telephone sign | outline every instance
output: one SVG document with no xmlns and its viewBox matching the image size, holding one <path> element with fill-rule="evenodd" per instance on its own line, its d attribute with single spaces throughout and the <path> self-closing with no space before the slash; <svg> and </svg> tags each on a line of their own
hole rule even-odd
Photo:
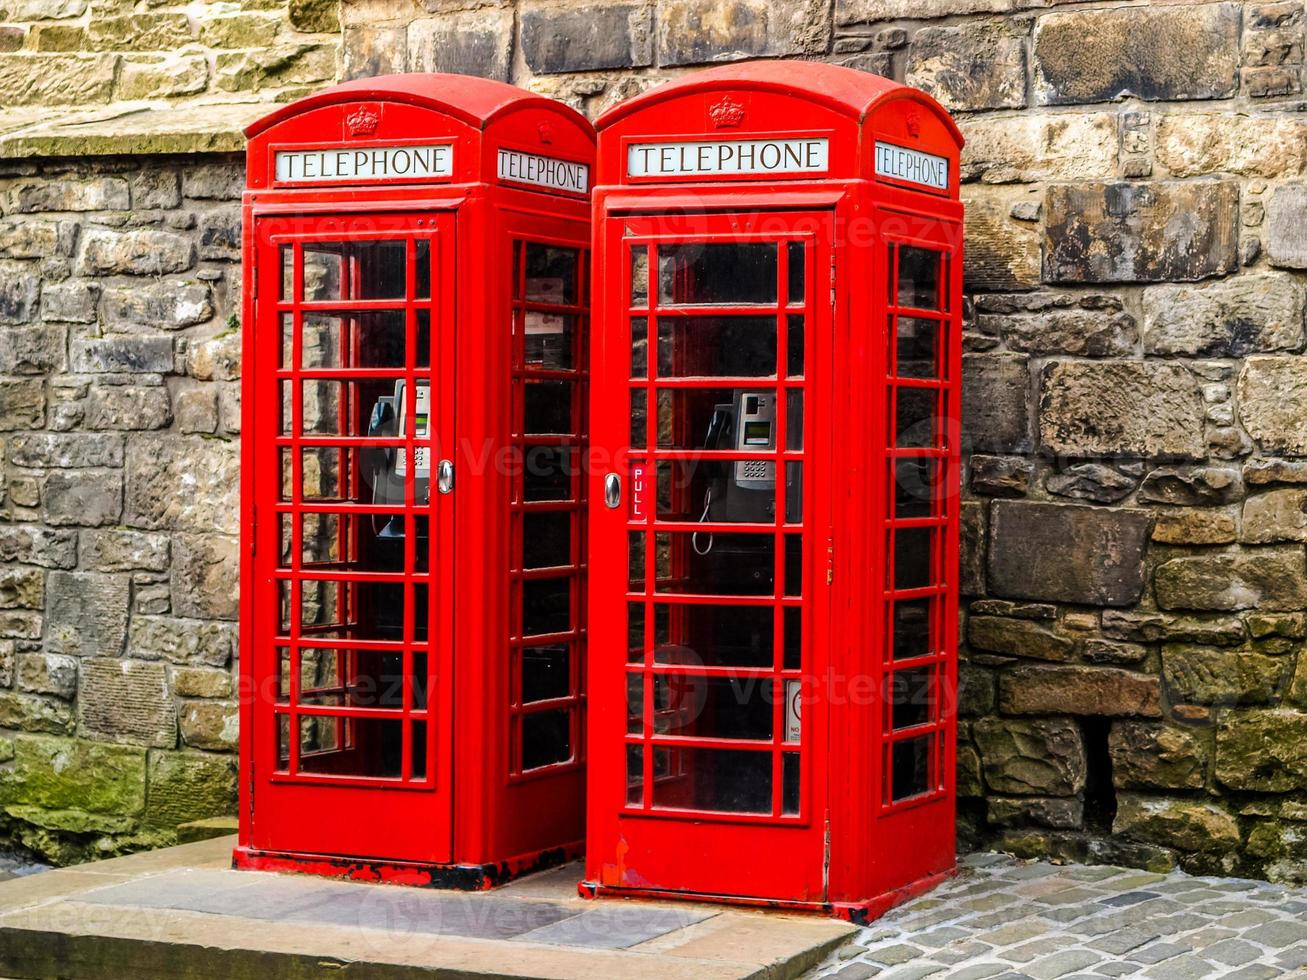
<svg viewBox="0 0 1307 980">
<path fill-rule="evenodd" d="M 591 475 L 589 666 L 589 772 L 585 894 L 658 896 L 759 903 L 867 918 L 940 879 L 954 868 L 955 648 L 962 209 L 957 196 L 960 134 L 947 113 L 925 93 L 851 69 L 810 62 L 761 62 L 706 70 L 647 91 L 600 117 L 595 219 L 596 305 L 603 328 L 594 336 L 592 436 L 597 458 L 613 464 Z"/>
<path fill-rule="evenodd" d="M 254 701 L 241 707 L 242 805 L 237 865 L 476 889 L 579 852 L 583 834 L 584 484 L 578 464 L 586 444 L 589 237 L 588 190 L 594 159 L 594 129 L 572 109 L 501 83 L 457 76 L 412 74 L 354 81 L 287 105 L 250 127 L 244 204 L 243 547 L 240 668 Z"/>
</svg>

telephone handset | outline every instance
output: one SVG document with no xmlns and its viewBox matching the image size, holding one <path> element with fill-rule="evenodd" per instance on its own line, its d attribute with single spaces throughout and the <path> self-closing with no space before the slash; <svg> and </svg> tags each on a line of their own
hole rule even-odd
<svg viewBox="0 0 1307 980">
<path fill-rule="evenodd" d="M 405 446 L 375 450 L 372 482 L 373 504 L 381 506 L 402 505 L 404 501 L 404 486 L 408 471 L 408 450 Z M 374 438 L 394 437 L 405 434 L 408 411 L 404 379 L 396 380 L 393 394 L 378 397 L 369 419 L 368 436 Z M 420 505 L 429 501 L 430 447 L 420 446 L 413 450 L 414 472 L 414 500 Z M 415 388 L 414 423 L 414 438 L 428 439 L 430 430 L 430 382 L 418 381 Z M 404 533 L 403 519 L 395 515 L 376 534 L 378 538 L 389 539 L 402 538 Z"/>
</svg>

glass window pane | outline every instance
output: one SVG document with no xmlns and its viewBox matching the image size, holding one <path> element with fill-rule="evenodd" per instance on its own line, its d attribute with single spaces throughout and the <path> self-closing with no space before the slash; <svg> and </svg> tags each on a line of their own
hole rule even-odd
<svg viewBox="0 0 1307 980">
<path fill-rule="evenodd" d="M 293 246 L 283 245 L 279 249 L 281 268 L 281 281 L 279 298 L 283 301 L 290 302 L 294 300 L 294 265 Z"/>
<path fill-rule="evenodd" d="M 576 281 L 579 251 L 575 249 L 529 242 L 525 244 L 526 278 L 525 285 L 527 302 L 567 305 L 574 305 L 577 301 Z"/>
<path fill-rule="evenodd" d="M 561 381 L 526 381 L 524 387 L 524 403 L 522 431 L 526 434 L 571 434 L 574 428 L 572 406 L 573 386 L 571 382 Z"/>
<path fill-rule="evenodd" d="M 707 738 L 769 740 L 772 736 L 774 715 L 771 679 L 758 677 L 730 678 L 675 674 L 654 676 L 660 687 L 665 692 L 655 716 L 655 731 L 661 735 Z"/>
<path fill-rule="evenodd" d="M 658 389 L 657 394 L 658 448 L 720 450 L 765 453 L 776 448 L 776 392 L 772 387 L 734 388 Z M 736 477 L 746 477 L 741 471 Z M 755 475 L 754 479 L 767 479 Z"/>
<path fill-rule="evenodd" d="M 787 244 L 788 286 L 787 300 L 789 304 L 799 304 L 805 302 L 806 259 L 806 248 L 804 243 L 800 241 L 792 241 Z"/>
<path fill-rule="evenodd" d="M 404 585 L 398 582 L 350 582 L 322 579 L 306 579 L 301 582 L 301 633 L 319 639 L 385 640 L 398 641 L 403 639 L 404 617 Z M 415 639 L 425 639 L 427 626 L 427 586 L 418 583 L 414 588 L 413 608 L 411 612 Z"/>
<path fill-rule="evenodd" d="M 522 582 L 522 636 L 543 635 L 566 632 L 571 628 L 571 578 L 529 580 Z"/>
<path fill-rule="evenodd" d="M 940 290 L 940 252 L 909 246 L 900 246 L 899 251 L 897 306 L 932 310 L 939 308 Z"/>
<path fill-rule="evenodd" d="M 627 766 L 627 805 L 641 805 L 643 800 L 643 788 L 644 782 L 643 771 L 644 749 L 642 745 L 629 745 L 626 752 Z"/>
<path fill-rule="evenodd" d="M 709 542 L 706 536 L 680 532 L 661 532 L 656 535 L 657 592 L 667 594 L 770 595 L 774 592 L 775 564 L 775 539 L 772 535 L 749 534 L 714 534 Z"/>
<path fill-rule="evenodd" d="M 567 511 L 528 511 L 523 514 L 523 553 L 522 568 L 529 569 L 566 566 L 572 563 L 572 545 L 571 536 L 572 514 Z"/>
<path fill-rule="evenodd" d="M 938 377 L 938 354 L 937 345 L 940 335 L 940 322 L 921 318 L 898 316 L 895 331 L 897 373 L 899 377 L 928 379 Z"/>
<path fill-rule="evenodd" d="M 559 501 L 571 499 L 572 494 L 575 454 L 568 446 L 533 446 L 526 449 L 524 454 L 523 501 Z"/>
<path fill-rule="evenodd" d="M 648 369 L 648 319 L 644 317 L 633 317 L 630 322 L 631 326 L 631 378 L 636 379 L 646 378 Z"/>
<path fill-rule="evenodd" d="M 524 315 L 524 356 L 525 366 L 544 370 L 569 370 L 574 366 L 573 349 L 577 318 L 573 315 L 527 309 Z"/>
<path fill-rule="evenodd" d="M 800 811 L 801 787 L 800 777 L 801 771 L 800 757 L 797 753 L 789 752 L 782 756 L 783 777 L 782 794 L 782 812 L 786 815 L 797 815 Z"/>
<path fill-rule="evenodd" d="M 918 528 L 900 528 L 893 533 L 894 543 L 894 589 L 899 591 L 925 587 L 933 584 L 932 557 L 935 529 L 928 527 Z"/>
<path fill-rule="evenodd" d="M 695 317 L 661 317 L 658 321 L 658 372 L 661 377 L 774 377 L 777 370 L 777 319 L 773 316 Z"/>
<path fill-rule="evenodd" d="M 739 813 L 772 813 L 772 754 L 768 752 L 727 749 L 659 748 L 655 750 L 655 779 L 653 787 L 653 805 L 660 808 L 687 809 Z"/>
<path fill-rule="evenodd" d="M 802 535 L 790 534 L 785 536 L 785 596 L 796 597 L 802 595 L 803 587 L 803 558 Z"/>
<path fill-rule="evenodd" d="M 304 245 L 304 301 L 327 301 L 335 299 L 402 299 L 406 296 L 407 246 L 403 240 L 393 241 L 310 243 Z"/>
<path fill-rule="evenodd" d="M 628 561 L 629 591 L 643 591 L 645 587 L 646 565 L 645 534 L 641 532 L 628 532 Z"/>
<path fill-rule="evenodd" d="M 804 447 L 804 389 L 786 389 L 786 449 L 790 451 L 801 451 Z"/>
<path fill-rule="evenodd" d="M 931 759 L 936 736 L 928 735 L 893 743 L 891 754 L 891 771 L 892 775 L 891 800 L 896 802 L 928 792 L 931 787 Z"/>
<path fill-rule="evenodd" d="M 627 604 L 628 616 L 628 663 L 642 663 L 644 659 L 645 642 L 645 624 L 646 620 L 645 607 L 642 602 L 632 602 Z"/>
<path fill-rule="evenodd" d="M 792 377 L 803 377 L 805 372 L 805 330 L 806 318 L 801 315 L 789 315 L 787 325 L 787 376 Z"/>
<path fill-rule="evenodd" d="M 415 299 L 429 299 L 431 295 L 431 252 L 430 241 L 426 239 L 419 239 L 416 243 L 415 272 Z"/>
<path fill-rule="evenodd" d="M 285 312 L 280 315 L 281 333 L 281 342 L 280 365 L 283 369 L 293 367 L 294 356 L 293 349 L 294 319 L 292 313 Z"/>
<path fill-rule="evenodd" d="M 887 690 L 886 702 L 890 705 L 892 730 L 896 731 L 933 721 L 934 683 L 935 668 L 931 666 L 894 671 L 886 678 Z"/>
<path fill-rule="evenodd" d="M 659 664 L 687 666 L 715 666 L 770 668 L 774 659 L 774 609 L 769 606 L 701 605 L 659 604 L 657 608 L 654 659 Z"/>
<path fill-rule="evenodd" d="M 633 449 L 647 449 L 647 390 L 643 388 L 632 388 L 630 393 L 631 407 L 630 444 Z"/>
<path fill-rule="evenodd" d="M 406 315 L 403 309 L 352 314 L 304 313 L 302 330 L 302 366 L 306 368 L 371 368 L 386 367 L 403 368 L 406 363 Z"/>
<path fill-rule="evenodd" d="M 631 672 L 626 674 L 627 734 L 638 734 L 643 733 L 645 674 L 637 672 Z"/>
<path fill-rule="evenodd" d="M 803 463 L 795 461 L 785 463 L 786 482 L 785 499 L 785 522 L 789 524 L 801 524 L 803 520 Z"/>
<path fill-rule="evenodd" d="M 897 446 L 904 448 L 931 448 L 937 445 L 937 426 L 938 422 L 937 395 L 935 389 L 908 387 L 897 387 L 895 429 Z"/>
<path fill-rule="evenodd" d="M 569 761 L 572 755 L 570 724 L 570 713 L 566 710 L 532 712 L 521 717 L 521 767 L 524 771 Z"/>
<path fill-rule="evenodd" d="M 631 307 L 648 307 L 648 287 L 649 279 L 648 256 L 648 248 L 644 245 L 631 246 L 630 253 L 630 283 Z"/>
<path fill-rule="evenodd" d="M 899 519 L 930 517 L 934 514 L 939 470 L 938 460 L 928 457 L 901 457 L 894 461 L 894 516 Z"/>
<path fill-rule="evenodd" d="M 659 301 L 660 305 L 687 305 L 776 303 L 777 297 L 777 248 L 775 243 L 695 243 L 682 245 L 662 245 L 658 251 Z"/>
<path fill-rule="evenodd" d="M 803 646 L 802 629 L 802 611 L 800 607 L 791 606 L 784 609 L 784 655 L 783 670 L 800 670 L 802 666 L 802 650 Z"/>
<path fill-rule="evenodd" d="M 401 775 L 403 724 L 398 718 L 374 718 L 338 719 L 330 717 L 301 718 L 301 749 L 300 770 L 304 772 L 334 775 L 397 778 Z M 347 728 L 350 733 L 349 743 L 342 746 L 341 731 Z M 306 754 L 306 746 L 313 746 L 310 754 Z"/>
<path fill-rule="evenodd" d="M 919 599 L 897 601 L 893 603 L 891 616 L 892 650 L 894 660 L 906 660 L 934 653 L 932 642 L 932 622 L 935 605 L 934 599 L 923 598 Z"/>
<path fill-rule="evenodd" d="M 773 523 L 775 515 L 775 482 L 765 479 L 766 474 L 774 471 L 775 464 L 770 462 L 725 462 L 690 460 L 665 460 L 657 463 L 657 518 L 661 521 L 739 523 Z M 708 547 L 706 531 L 696 543 L 700 550 Z M 748 480 L 747 475 L 756 469 L 764 478 Z M 747 474 L 741 481 L 740 473 Z"/>
<path fill-rule="evenodd" d="M 521 703 L 525 704 L 567 697 L 571 694 L 570 659 L 570 647 L 565 643 L 543 646 L 527 647 L 520 650 L 521 664 Z"/>
</svg>

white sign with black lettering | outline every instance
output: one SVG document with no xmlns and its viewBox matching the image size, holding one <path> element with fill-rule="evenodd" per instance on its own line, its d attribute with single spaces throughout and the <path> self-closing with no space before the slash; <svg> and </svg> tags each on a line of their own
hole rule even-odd
<svg viewBox="0 0 1307 980">
<path fill-rule="evenodd" d="M 276 181 L 283 183 L 310 182 L 357 182 L 396 179 L 426 179 L 451 177 L 453 173 L 453 146 L 449 144 L 358 147 L 352 148 L 278 151 L 275 156 Z"/>
<path fill-rule="evenodd" d="M 627 149 L 627 172 L 629 177 L 724 176 L 767 174 L 824 173 L 829 169 L 829 141 L 825 138 L 794 138 L 670 143 L 632 143 Z"/>
<path fill-rule="evenodd" d="M 586 164 L 529 153 L 501 148 L 498 152 L 497 173 L 499 179 L 518 183 L 529 184 L 581 194 L 587 193 L 589 186 L 589 168 Z"/>
<path fill-rule="evenodd" d="M 921 184 L 936 189 L 947 190 L 949 186 L 949 162 L 946 158 L 891 144 L 877 141 L 875 145 L 875 175 Z"/>
</svg>

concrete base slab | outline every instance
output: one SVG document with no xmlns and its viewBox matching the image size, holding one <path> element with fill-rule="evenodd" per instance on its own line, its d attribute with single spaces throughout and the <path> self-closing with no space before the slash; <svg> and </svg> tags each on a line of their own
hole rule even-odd
<svg viewBox="0 0 1307 980">
<path fill-rule="evenodd" d="M 582 870 L 575 865 L 544 872 L 486 893 L 459 893 L 229 869 L 234 839 L 229 836 L 0 883 L 0 976 L 11 978 L 61 977 L 70 980 L 123 980 L 213 978 L 276 980 L 345 975 L 381 980 L 408 978 L 657 978 L 661 980 L 727 980 L 731 978 L 789 979 L 809 970 L 857 930 L 849 924 L 828 919 L 689 904 L 581 900 L 574 890 Z"/>
</svg>

